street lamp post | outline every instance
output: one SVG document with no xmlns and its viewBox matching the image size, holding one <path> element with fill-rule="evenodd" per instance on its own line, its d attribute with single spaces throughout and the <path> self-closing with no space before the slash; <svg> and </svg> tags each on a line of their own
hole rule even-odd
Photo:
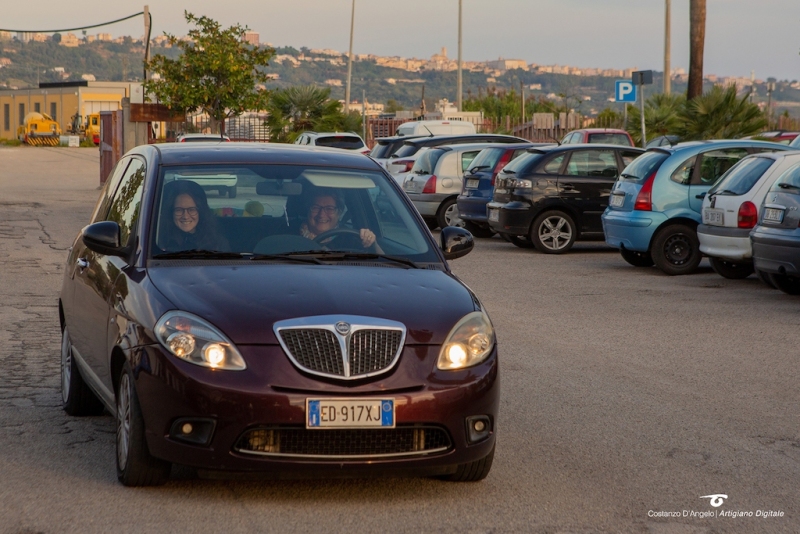
<svg viewBox="0 0 800 534">
<path fill-rule="evenodd" d="M 462 112 L 462 0 L 459 0 L 458 6 L 458 52 L 457 67 L 458 71 L 457 76 L 457 108 L 458 112 Z"/>
<path fill-rule="evenodd" d="M 352 0 L 351 17 L 351 23 L 349 47 L 348 62 L 348 67 L 346 85 L 344 110 L 347 115 L 349 113 L 350 105 L 351 78 L 352 76 L 353 48 L 354 17 L 355 5 L 355 0 Z"/>
<path fill-rule="evenodd" d="M 671 0 L 665 0 L 665 39 L 664 62 L 664 75 L 663 90 L 664 94 L 670 94 L 671 88 L 671 79 L 670 75 L 671 69 L 671 50 L 670 37 L 671 29 L 670 25 L 671 21 Z"/>
</svg>

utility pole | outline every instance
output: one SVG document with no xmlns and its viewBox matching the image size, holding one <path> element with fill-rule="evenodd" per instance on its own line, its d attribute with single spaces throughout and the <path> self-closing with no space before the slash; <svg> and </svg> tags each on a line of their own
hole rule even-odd
<svg viewBox="0 0 800 534">
<path fill-rule="evenodd" d="M 353 50 L 354 15 L 355 7 L 355 0 L 352 0 L 351 19 L 350 39 L 349 43 L 348 66 L 345 95 L 345 101 L 344 110 L 345 114 L 349 113 L 350 105 L 351 80 L 352 74 Z"/>
<path fill-rule="evenodd" d="M 521 121 L 523 125 L 525 122 L 525 96 L 524 85 L 522 80 L 520 80 L 521 95 L 522 99 L 521 105 L 522 119 Z"/>
<path fill-rule="evenodd" d="M 457 78 L 457 108 L 458 112 L 462 112 L 462 0 L 459 0 L 458 5 L 458 46 L 457 71 L 458 69 Z"/>
<path fill-rule="evenodd" d="M 362 139 L 366 141 L 366 101 L 365 90 L 362 89 Z"/>
<path fill-rule="evenodd" d="M 671 28 L 670 24 L 671 20 L 671 0 L 665 0 L 665 39 L 664 62 L 664 75 L 663 90 L 664 94 L 670 94 L 671 88 L 671 37 Z"/>
<path fill-rule="evenodd" d="M 151 20 L 150 22 L 149 6 L 145 4 L 143 11 L 144 22 L 144 26 L 145 54 L 145 65 L 150 62 L 150 43 L 149 39 L 151 27 L 150 29 Z M 147 81 L 148 78 L 146 65 L 145 66 L 143 76 L 143 80 Z M 124 79 L 121 81 L 125 81 Z"/>
<path fill-rule="evenodd" d="M 768 101 L 767 108 L 768 130 L 772 125 L 772 106 L 771 102 L 772 98 L 772 94 L 775 89 L 775 82 L 767 82 L 767 91 Z"/>
</svg>

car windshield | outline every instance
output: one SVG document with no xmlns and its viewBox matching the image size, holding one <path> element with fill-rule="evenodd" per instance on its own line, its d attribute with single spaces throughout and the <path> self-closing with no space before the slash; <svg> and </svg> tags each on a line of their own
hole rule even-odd
<svg viewBox="0 0 800 534">
<path fill-rule="evenodd" d="M 625 146 L 631 146 L 631 143 L 627 135 L 615 133 L 596 133 L 594 134 L 589 134 L 588 141 L 590 143 L 594 143 L 609 144 Z"/>
<path fill-rule="evenodd" d="M 425 175 L 433 174 L 435 169 L 436 165 L 445 152 L 445 150 L 439 149 L 432 149 L 424 152 L 415 162 L 411 172 L 416 174 Z"/>
<path fill-rule="evenodd" d="M 157 209 L 153 210 L 153 223 L 151 227 L 151 257 L 173 257 L 185 251 L 219 252 L 219 258 L 243 255 L 288 255 L 318 252 L 370 253 L 404 258 L 416 262 L 439 262 L 438 258 L 412 212 L 384 174 L 372 171 L 296 165 L 217 164 L 209 165 L 163 166 L 160 173 Z"/>
<path fill-rule="evenodd" d="M 772 192 L 783 192 L 795 194 L 800 194 L 800 163 L 798 163 L 786 170 L 776 181 L 770 190 Z"/>
<path fill-rule="evenodd" d="M 315 141 L 316 146 L 328 147 L 344 149 L 359 149 L 365 146 L 363 142 L 359 137 L 343 135 L 339 135 L 335 136 L 324 136 L 318 137 Z"/>
<path fill-rule="evenodd" d="M 502 148 L 486 148 L 481 151 L 469 165 L 470 169 L 478 168 L 478 170 L 486 170 L 490 171 L 494 169 L 506 149 Z"/>
<path fill-rule="evenodd" d="M 653 150 L 645 153 L 637 158 L 622 171 L 619 180 L 642 182 L 653 173 L 657 171 L 665 160 L 669 158 L 669 154 L 658 150 Z"/>
<path fill-rule="evenodd" d="M 752 157 L 741 160 L 736 164 L 722 177 L 721 181 L 710 190 L 708 194 L 742 195 L 748 192 L 771 166 L 774 162 L 773 159 L 761 157 Z"/>
</svg>

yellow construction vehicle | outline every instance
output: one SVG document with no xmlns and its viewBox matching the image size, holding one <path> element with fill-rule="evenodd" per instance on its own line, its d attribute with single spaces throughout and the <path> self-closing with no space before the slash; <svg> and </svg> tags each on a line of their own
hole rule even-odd
<svg viewBox="0 0 800 534">
<path fill-rule="evenodd" d="M 46 114 L 37 112 L 30 112 L 24 118 L 23 125 L 19 126 L 17 132 L 17 136 L 19 140 L 30 145 L 37 146 L 58 146 L 60 142 L 61 129 L 56 121 Z"/>
<path fill-rule="evenodd" d="M 95 145 L 99 145 L 100 141 L 100 117 L 99 113 L 94 113 L 87 116 L 87 120 L 85 130 L 85 138 L 93 141 Z"/>
</svg>

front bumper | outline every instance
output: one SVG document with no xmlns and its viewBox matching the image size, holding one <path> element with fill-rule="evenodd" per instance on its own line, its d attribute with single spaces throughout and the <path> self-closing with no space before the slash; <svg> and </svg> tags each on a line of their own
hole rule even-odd
<svg viewBox="0 0 800 534">
<path fill-rule="evenodd" d="M 800 277 L 800 230 L 791 230 L 771 229 L 757 226 L 750 234 L 755 269 L 762 272 Z"/>
<path fill-rule="evenodd" d="M 745 229 L 714 226 L 702 224 L 698 226 L 697 233 L 700 244 L 700 251 L 708 256 L 734 261 L 752 260 L 752 250 L 749 236 L 751 229 Z"/>
<path fill-rule="evenodd" d="M 607 209 L 602 216 L 602 222 L 606 243 L 613 247 L 642 252 L 648 251 L 654 232 L 667 219 L 662 213 L 649 211 L 624 211 Z"/>
<path fill-rule="evenodd" d="M 133 363 L 137 392 L 145 421 L 147 445 L 151 454 L 167 461 L 212 471 L 254 473 L 291 471 L 291 476 L 330 474 L 362 476 L 387 472 L 411 472 L 415 474 L 445 474 L 454 472 L 457 465 L 478 460 L 488 455 L 494 447 L 499 396 L 497 350 L 480 365 L 462 371 L 450 372 L 434 370 L 440 346 L 406 346 L 395 370 L 366 382 L 345 384 L 304 375 L 296 369 L 278 346 L 238 346 L 248 365 L 246 371 L 214 371 L 177 360 L 159 346 L 148 346 L 135 353 Z M 394 398 L 396 427 L 420 426 L 444 428 L 449 436 L 451 446 L 444 451 L 399 457 L 324 458 L 281 455 L 261 456 L 236 450 L 237 442 L 245 432 L 258 428 L 278 428 L 305 429 L 307 398 L 337 398 Z M 207 445 L 192 445 L 170 437 L 170 431 L 176 421 L 188 418 L 213 420 L 214 431 Z M 491 430 L 487 438 L 475 444 L 469 444 L 466 417 L 488 415 Z M 330 430 L 307 430 L 306 432 L 334 432 Z"/>
<path fill-rule="evenodd" d="M 498 233 L 512 235 L 527 235 L 534 217 L 536 213 L 530 203 L 518 201 L 512 201 L 507 203 L 501 203 L 491 202 L 486 205 L 487 214 L 491 214 L 493 210 L 497 210 L 498 214 L 497 220 L 493 220 L 489 216 L 488 221 L 490 228 Z"/>
</svg>

